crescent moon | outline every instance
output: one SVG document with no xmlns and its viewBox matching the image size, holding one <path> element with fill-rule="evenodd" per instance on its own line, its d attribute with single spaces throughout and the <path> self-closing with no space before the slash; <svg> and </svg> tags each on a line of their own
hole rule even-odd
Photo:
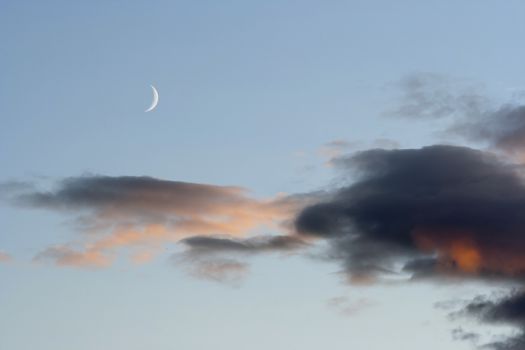
<svg viewBox="0 0 525 350">
<path fill-rule="evenodd" d="M 152 85 L 150 85 L 152 89 L 153 93 L 153 100 L 149 108 L 145 110 L 145 112 L 149 112 L 156 108 L 157 105 L 159 101 L 159 96 L 158 92 L 154 86 Z"/>
</svg>

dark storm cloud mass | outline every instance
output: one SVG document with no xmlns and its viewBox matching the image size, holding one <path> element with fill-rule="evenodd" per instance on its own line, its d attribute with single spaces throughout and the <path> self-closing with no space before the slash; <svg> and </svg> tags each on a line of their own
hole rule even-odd
<svg viewBox="0 0 525 350">
<path fill-rule="evenodd" d="M 427 274 L 442 271 L 459 271 L 472 274 L 491 273 L 513 276 L 521 275 L 525 270 L 525 218 L 522 214 L 525 210 L 525 187 L 517 169 L 490 154 L 464 147 L 448 146 L 432 146 L 419 149 L 389 150 L 371 150 L 338 160 L 339 167 L 357 177 L 355 182 L 336 191 L 330 200 L 307 207 L 296 218 L 296 227 L 299 232 L 331 239 L 334 247 L 334 256 L 343 260 L 349 272 L 364 273 L 392 269 L 396 262 L 404 261 L 406 270 Z"/>
</svg>

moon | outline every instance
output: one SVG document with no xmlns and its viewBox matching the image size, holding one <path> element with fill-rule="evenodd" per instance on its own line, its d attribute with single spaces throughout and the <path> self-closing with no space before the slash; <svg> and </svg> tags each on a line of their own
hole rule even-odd
<svg viewBox="0 0 525 350">
<path fill-rule="evenodd" d="M 151 104 L 149 108 L 145 110 L 145 112 L 149 112 L 155 109 L 159 101 L 159 96 L 158 92 L 154 86 L 152 85 L 150 85 L 152 89 L 153 93 L 153 99 Z"/>
</svg>

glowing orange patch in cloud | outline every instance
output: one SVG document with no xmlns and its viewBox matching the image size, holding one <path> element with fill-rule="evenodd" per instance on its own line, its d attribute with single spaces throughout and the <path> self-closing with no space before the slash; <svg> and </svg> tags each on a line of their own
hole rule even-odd
<svg viewBox="0 0 525 350">
<path fill-rule="evenodd" d="M 481 260 L 481 255 L 473 243 L 467 240 L 463 240 L 459 239 L 461 240 L 451 242 L 450 249 L 449 253 L 451 258 L 463 272 L 474 273 L 480 269 L 482 261 Z"/>
<path fill-rule="evenodd" d="M 439 230 L 419 229 L 413 231 L 413 236 L 417 246 L 422 250 L 428 252 L 434 252 L 438 254 L 441 261 L 446 264 L 452 264 L 464 272 L 471 273 L 476 273 L 484 266 L 483 255 L 477 246 L 472 234 L 468 231 L 456 230 Z"/>
<path fill-rule="evenodd" d="M 441 264 L 440 268 L 449 268 L 453 266 L 466 273 L 476 274 L 482 271 L 500 273 L 511 276 L 525 273 L 525 257 L 523 248 L 509 240 L 498 240 L 497 232 L 492 234 L 492 239 L 488 240 L 486 235 L 476 234 L 465 230 L 425 229 L 420 228 L 413 231 L 412 234 L 417 247 L 423 251 L 437 253 Z"/>
</svg>

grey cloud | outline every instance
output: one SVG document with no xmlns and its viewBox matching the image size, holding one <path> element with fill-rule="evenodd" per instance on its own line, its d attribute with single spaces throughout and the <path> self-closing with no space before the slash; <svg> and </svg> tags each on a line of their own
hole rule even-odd
<svg viewBox="0 0 525 350">
<path fill-rule="evenodd" d="M 29 182 L 15 181 L 11 180 L 11 181 L 0 182 L 0 199 L 9 199 L 12 195 L 16 195 L 18 193 L 23 192 L 30 191 L 35 189 L 33 184 Z"/>
<path fill-rule="evenodd" d="M 389 113 L 397 116 L 426 119 L 449 119 L 449 126 L 444 130 L 447 134 L 461 137 L 469 141 L 479 142 L 492 148 L 506 153 L 517 158 L 521 161 L 525 155 L 525 106 L 522 98 L 514 98 L 518 101 L 501 104 L 496 103 L 486 96 L 481 87 L 474 84 L 466 84 L 460 81 L 433 74 L 414 74 L 403 79 L 399 84 L 403 95 L 397 108 Z"/>
<path fill-rule="evenodd" d="M 282 252 L 291 251 L 303 248 L 308 244 L 302 239 L 295 236 L 261 236 L 244 239 L 240 239 L 206 236 L 193 236 L 180 241 L 185 245 L 193 252 L 204 253 L 234 252 L 243 253 L 276 252 Z"/>
<path fill-rule="evenodd" d="M 519 330 L 518 334 L 508 337 L 503 340 L 485 344 L 484 348 L 499 350 L 523 350 L 525 347 L 525 293 L 522 291 L 514 291 L 509 295 L 497 299 L 482 297 L 478 297 L 467 305 L 461 312 L 468 316 L 474 317 L 483 322 L 490 323 L 514 325 Z"/>
<path fill-rule="evenodd" d="M 454 340 L 465 341 L 469 341 L 473 343 L 477 343 L 480 339 L 480 335 L 476 333 L 463 330 L 461 327 L 459 327 L 452 330 L 452 336 Z"/>
<path fill-rule="evenodd" d="M 397 85 L 402 94 L 399 104 L 395 109 L 388 113 L 401 117 L 420 118 L 428 118 L 433 119 L 454 116 L 478 116 L 484 113 L 490 107 L 490 102 L 488 98 L 484 96 L 482 89 L 479 85 L 453 79 L 438 74 L 428 73 L 416 73 L 408 76 L 402 79 Z"/>
<path fill-rule="evenodd" d="M 199 257 L 191 260 L 177 261 L 178 265 L 183 267 L 189 275 L 195 278 L 238 287 L 247 275 L 249 271 L 249 265 L 243 262 L 234 259 L 221 257 L 205 258 Z"/>
<path fill-rule="evenodd" d="M 506 105 L 501 107 L 497 110 L 486 113 L 485 117 L 476 120 L 466 119 L 457 123 L 451 128 L 452 132 L 459 134 L 470 140 L 484 142 L 488 142 L 490 146 L 503 151 L 509 154 L 522 158 L 525 147 L 525 106 L 521 105 Z"/>
<path fill-rule="evenodd" d="M 168 213 L 174 211 L 187 212 L 199 207 L 206 209 L 218 203 L 241 201 L 244 190 L 238 187 L 227 187 L 163 180 L 150 177 L 140 177 L 126 176 L 114 177 L 94 175 L 68 178 L 61 181 L 55 190 L 46 192 L 33 192 L 19 195 L 16 199 L 19 204 L 52 209 L 66 210 L 85 209 L 112 209 L 121 212 L 127 212 L 146 216 L 150 215 L 154 216 L 160 213 Z"/>
<path fill-rule="evenodd" d="M 269 253 L 290 253 L 298 251 L 307 247 L 308 243 L 300 237 L 296 236 L 283 236 L 259 236 L 248 238 L 217 237 L 211 236 L 195 236 L 184 239 L 180 241 L 185 247 L 185 251 L 173 255 L 172 259 L 176 266 L 181 266 L 192 276 L 217 282 L 239 285 L 240 283 L 247 274 L 249 267 L 248 263 L 239 260 L 240 256 L 244 258 L 258 254 Z"/>
<path fill-rule="evenodd" d="M 467 314 L 475 316 L 486 322 L 492 322 L 496 323 L 500 322 L 505 323 L 511 323 L 517 325 L 525 325 L 525 293 L 522 291 L 514 291 L 509 295 L 499 299 L 494 300 L 486 297 L 478 297 L 467 305 L 464 310 Z"/>
</svg>

